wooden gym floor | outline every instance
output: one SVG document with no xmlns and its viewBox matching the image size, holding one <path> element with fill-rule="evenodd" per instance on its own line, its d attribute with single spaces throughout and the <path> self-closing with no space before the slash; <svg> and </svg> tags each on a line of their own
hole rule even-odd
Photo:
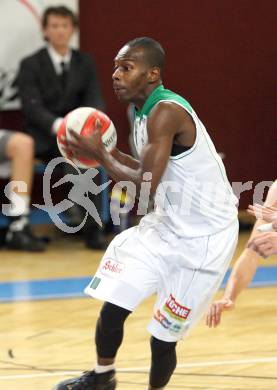
<svg viewBox="0 0 277 390">
<path fill-rule="evenodd" d="M 0 303 L 0 346 L 0 390 L 49 390 L 58 382 L 92 368 L 95 361 L 95 355 L 93 347 L 93 333 L 97 316 L 101 303 L 90 298 L 74 297 L 67 299 L 47 299 L 47 294 L 40 299 L 38 294 L 35 300 L 26 298 L 28 291 L 28 283 L 20 284 L 22 280 L 42 284 L 46 281 L 69 283 L 78 278 L 82 281 L 94 274 L 102 252 L 85 250 L 80 242 L 59 237 L 53 240 L 48 251 L 42 254 L 28 254 L 0 251 L 1 272 L 0 283 L 0 293 L 10 287 L 15 297 Z M 178 344 L 178 367 L 167 389 L 236 390 L 277 390 L 277 278 L 273 279 L 277 269 L 277 256 L 261 261 L 261 270 L 266 276 L 261 283 L 263 287 L 247 289 L 240 297 L 235 311 L 224 314 L 221 326 L 216 329 L 208 329 L 202 320 L 187 339 Z M 124 342 L 119 352 L 117 361 L 119 385 L 118 390 L 145 390 L 150 354 L 146 326 L 152 314 L 153 297 L 139 307 L 126 322 Z M 240 240 L 235 259 L 241 251 L 249 235 L 245 233 L 240 236 Z M 23 301 L 19 301 L 23 284 L 27 294 Z M 16 299 L 18 285 L 22 287 Z"/>
</svg>

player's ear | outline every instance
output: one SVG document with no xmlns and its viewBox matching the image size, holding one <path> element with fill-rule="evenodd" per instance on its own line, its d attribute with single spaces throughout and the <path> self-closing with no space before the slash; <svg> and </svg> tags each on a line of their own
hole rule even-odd
<svg viewBox="0 0 277 390">
<path fill-rule="evenodd" d="M 161 77 L 161 72 L 160 68 L 156 67 L 154 67 L 150 69 L 149 74 L 149 81 L 150 83 L 154 83 L 160 79 Z"/>
</svg>

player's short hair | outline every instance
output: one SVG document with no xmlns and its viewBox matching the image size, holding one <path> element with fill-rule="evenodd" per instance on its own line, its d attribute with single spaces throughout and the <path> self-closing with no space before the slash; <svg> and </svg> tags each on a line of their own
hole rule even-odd
<svg viewBox="0 0 277 390">
<path fill-rule="evenodd" d="M 47 25 L 49 16 L 51 15 L 55 15 L 59 16 L 66 17 L 70 18 L 74 27 L 77 27 L 78 25 L 78 18 L 77 16 L 72 10 L 65 6 L 54 6 L 46 8 L 42 16 L 42 25 L 44 29 Z"/>
<path fill-rule="evenodd" d="M 143 49 L 145 54 L 145 58 L 148 64 L 152 67 L 157 67 L 161 69 L 161 71 L 163 71 L 165 64 L 165 52 L 163 48 L 159 42 L 151 38 L 147 37 L 138 37 L 140 38 L 135 38 L 135 39 L 128 42 L 127 45 L 131 48 L 141 48 Z"/>
</svg>

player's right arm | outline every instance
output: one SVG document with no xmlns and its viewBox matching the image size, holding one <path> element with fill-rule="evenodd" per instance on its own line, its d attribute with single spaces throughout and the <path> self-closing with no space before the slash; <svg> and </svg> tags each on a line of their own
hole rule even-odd
<svg viewBox="0 0 277 390">
<path fill-rule="evenodd" d="M 131 156 L 120 151 L 119 149 L 115 148 L 111 153 L 114 158 L 122 164 L 128 166 L 128 167 L 137 170 L 135 169 L 139 169 L 140 163 L 140 161 Z"/>
<path fill-rule="evenodd" d="M 210 327 L 215 327 L 220 324 L 222 312 L 226 310 L 234 308 L 236 300 L 241 291 L 246 288 L 253 278 L 255 274 L 261 258 L 257 253 L 250 248 L 245 248 L 240 256 L 235 263 L 227 283 L 222 299 L 214 301 L 210 306 L 206 318 L 206 324 Z M 265 203 L 265 206 L 269 206 L 275 203 L 277 198 L 277 181 L 275 181 L 269 190 Z M 249 240 L 250 242 L 259 235 L 258 227 L 264 224 L 264 220 L 260 219 L 256 221 Z"/>
</svg>

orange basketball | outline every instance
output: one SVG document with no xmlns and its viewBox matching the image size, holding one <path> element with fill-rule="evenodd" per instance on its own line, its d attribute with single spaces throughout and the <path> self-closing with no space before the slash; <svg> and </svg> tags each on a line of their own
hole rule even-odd
<svg viewBox="0 0 277 390">
<path fill-rule="evenodd" d="M 117 133 L 112 121 L 108 116 L 99 110 L 89 107 L 81 107 L 72 111 L 64 118 L 60 127 L 57 133 L 57 141 L 58 147 L 62 156 L 72 161 L 76 165 L 81 168 L 97 167 L 100 164 L 95 160 L 90 160 L 84 157 L 76 158 L 66 153 L 63 138 L 70 141 L 72 138 L 69 132 L 70 129 L 82 136 L 86 137 L 93 133 L 97 119 L 99 120 L 101 125 L 102 139 L 104 145 L 107 151 L 110 152 L 115 148 L 117 140 Z"/>
</svg>

